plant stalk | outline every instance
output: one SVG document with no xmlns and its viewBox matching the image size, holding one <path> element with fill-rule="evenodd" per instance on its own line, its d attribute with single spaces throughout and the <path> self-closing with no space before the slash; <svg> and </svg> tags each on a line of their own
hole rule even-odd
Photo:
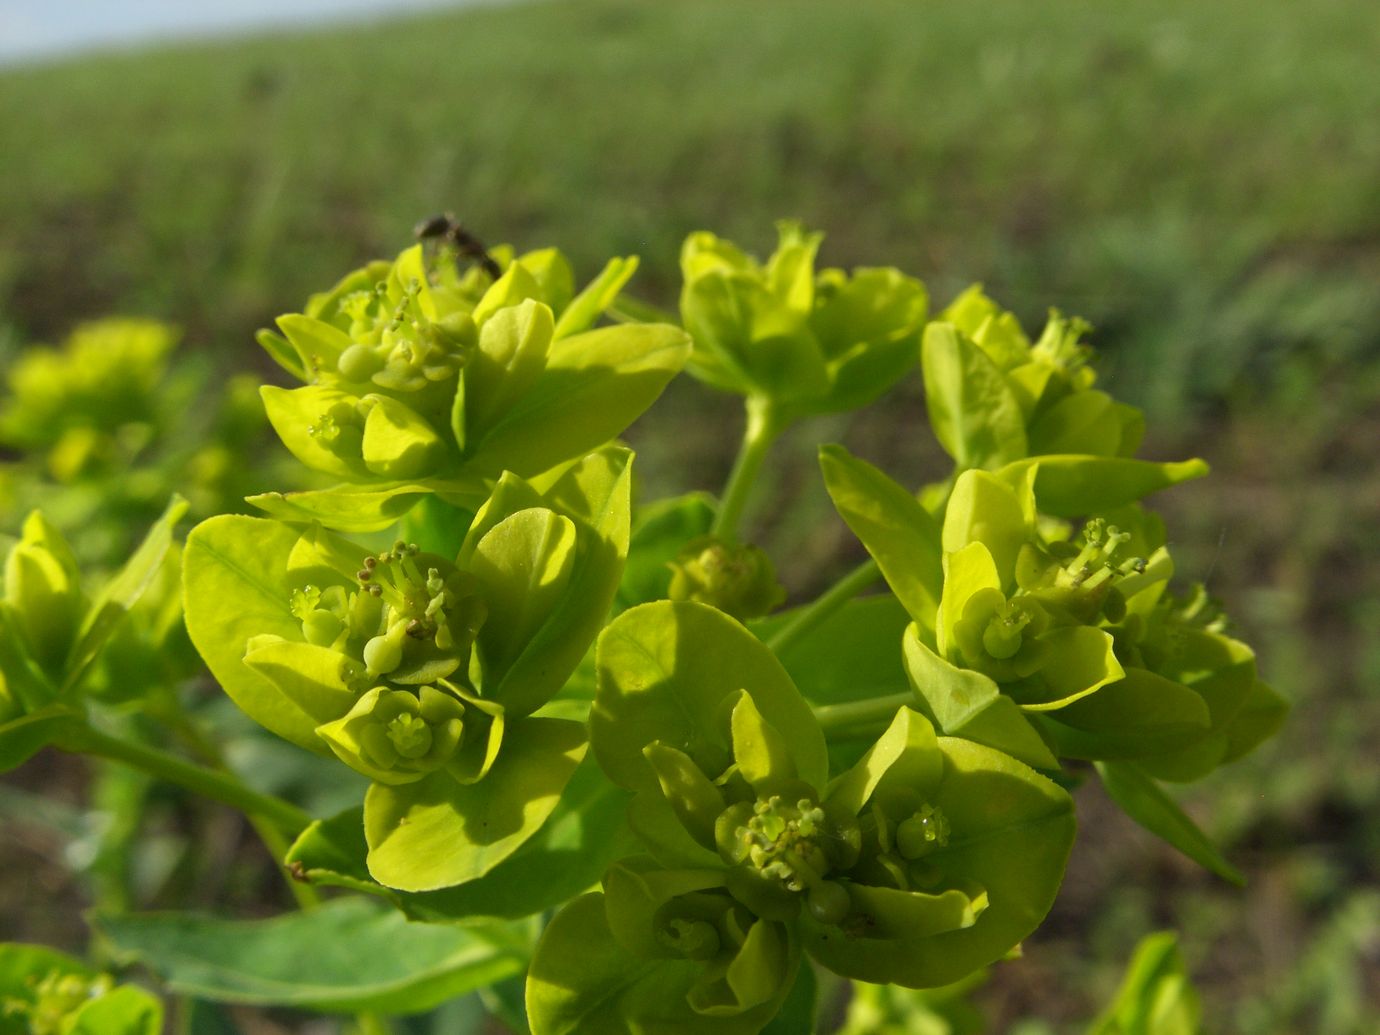
<svg viewBox="0 0 1380 1035">
<path fill-rule="evenodd" d="M 746 400 L 746 424 L 741 445 L 720 500 L 718 509 L 710 533 L 731 542 L 737 539 L 738 527 L 769 450 L 781 431 L 769 400 L 753 396 Z"/>
<path fill-rule="evenodd" d="M 251 817 L 260 817 L 272 821 L 281 833 L 297 834 L 313 820 L 304 810 L 278 798 L 252 790 L 233 775 L 200 766 L 166 752 L 115 738 L 86 725 L 64 736 L 57 746 L 64 750 L 98 756 L 126 764 L 203 796 L 233 807 Z"/>
<path fill-rule="evenodd" d="M 845 575 L 817 599 L 799 610 L 796 615 L 767 640 L 767 646 L 774 652 L 778 653 L 814 629 L 848 602 L 876 582 L 880 574 L 880 569 L 874 560 L 869 559 Z"/>
<path fill-rule="evenodd" d="M 288 872 L 283 863 L 291 844 L 279 828 L 262 816 L 246 813 L 246 819 L 279 869 L 289 890 L 300 909 L 306 911 L 321 904 L 321 895 L 315 887 L 296 879 Z M 194 753 L 200 756 L 206 764 L 229 775 L 234 775 L 218 745 L 203 733 L 185 712 L 178 708 L 164 719 L 177 731 Z"/>
<path fill-rule="evenodd" d="M 913 693 L 906 692 L 873 699 L 842 704 L 816 706 L 812 709 L 816 719 L 825 733 L 851 730 L 889 723 L 899 708 L 916 703 Z"/>
</svg>

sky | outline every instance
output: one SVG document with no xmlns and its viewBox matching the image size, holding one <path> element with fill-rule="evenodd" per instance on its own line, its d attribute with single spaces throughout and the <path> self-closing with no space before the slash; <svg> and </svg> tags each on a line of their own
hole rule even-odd
<svg viewBox="0 0 1380 1035">
<path fill-rule="evenodd" d="M 287 26 L 342 21 L 403 10 L 418 10 L 480 2 L 487 0 L 0 0 L 0 63 L 26 62 L 93 48 L 129 46 L 156 40 L 209 36 Z"/>
</svg>

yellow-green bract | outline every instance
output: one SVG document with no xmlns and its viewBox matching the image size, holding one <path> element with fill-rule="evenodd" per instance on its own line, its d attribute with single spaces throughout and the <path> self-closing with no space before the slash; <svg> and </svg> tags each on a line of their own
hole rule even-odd
<svg viewBox="0 0 1380 1035">
<path fill-rule="evenodd" d="M 528 1010 L 536 1035 L 623 1030 L 757 1031 L 790 991 L 802 951 L 840 975 L 919 987 L 946 984 L 1005 955 L 1038 924 L 1053 900 L 1074 835 L 1072 804 L 1065 792 L 1021 763 L 990 748 L 936 736 L 929 721 L 905 706 L 857 764 L 829 780 L 823 735 L 788 676 L 767 648 L 733 620 L 704 604 L 651 603 L 626 612 L 605 629 L 598 650 L 599 690 L 591 720 L 595 752 L 611 779 L 636 793 L 629 820 L 649 851 L 611 867 L 600 894 L 578 901 L 551 926 L 538 949 L 528 987 Z M 587 957 L 574 946 L 594 940 Z"/>
<path fill-rule="evenodd" d="M 188 629 L 213 672 L 242 709 L 269 729 L 310 750 L 333 754 L 374 782 L 365 799 L 364 824 L 372 876 L 387 887 L 420 892 L 478 879 L 522 845 L 550 814 L 586 749 L 584 729 L 575 721 L 532 714 L 559 691 L 597 634 L 619 581 L 629 539 L 630 454 L 613 447 L 586 457 L 544 492 L 507 473 L 474 516 L 453 560 L 401 541 L 382 554 L 351 543 L 318 526 L 295 527 L 265 519 L 226 516 L 203 523 L 189 537 L 185 566 Z"/>
</svg>

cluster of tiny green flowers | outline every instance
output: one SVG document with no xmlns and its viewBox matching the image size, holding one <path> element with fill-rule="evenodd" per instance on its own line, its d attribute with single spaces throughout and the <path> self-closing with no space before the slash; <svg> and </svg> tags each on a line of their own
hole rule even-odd
<svg viewBox="0 0 1380 1035">
<path fill-rule="evenodd" d="M 337 305 L 348 322 L 347 334 L 353 343 L 338 356 L 333 369 L 323 367 L 316 370 L 318 383 L 339 385 L 364 392 L 381 392 L 409 402 L 421 413 L 433 413 L 449 407 L 455 379 L 477 344 L 478 332 L 471 314 L 463 311 L 450 312 L 436 320 L 426 317 L 418 303 L 420 281 L 413 279 L 403 286 L 400 300 L 390 300 L 385 282 L 344 295 Z"/>
<path fill-rule="evenodd" d="M 416 545 L 398 541 L 390 550 L 365 557 L 356 575 L 359 588 L 351 590 L 337 584 L 323 590 L 311 584 L 293 592 L 290 605 L 301 626 L 306 642 L 340 651 L 360 663 L 355 679 L 380 680 L 414 686 L 453 676 L 466 664 L 472 644 L 486 616 L 486 606 L 474 578 L 439 556 L 422 554 Z"/>
</svg>

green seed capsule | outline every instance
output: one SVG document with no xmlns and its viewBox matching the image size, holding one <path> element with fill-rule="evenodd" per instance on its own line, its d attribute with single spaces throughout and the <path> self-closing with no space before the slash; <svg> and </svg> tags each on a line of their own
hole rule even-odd
<svg viewBox="0 0 1380 1035">
<path fill-rule="evenodd" d="M 346 381 L 360 382 L 366 381 L 382 368 L 384 362 L 369 345 L 356 343 L 344 350 L 337 362 L 337 370 Z"/>
<path fill-rule="evenodd" d="M 374 636 L 367 642 L 363 650 L 363 660 L 371 673 L 386 674 L 398 668 L 402 660 L 402 646 L 385 635 Z"/>
<path fill-rule="evenodd" d="M 344 629 L 344 624 L 339 617 L 329 611 L 317 609 L 308 613 L 302 624 L 302 631 L 308 643 L 318 646 L 330 646 Z"/>
<path fill-rule="evenodd" d="M 845 888 L 839 884 L 829 881 L 820 881 L 810 888 L 807 894 L 807 906 L 812 916 L 822 924 L 840 924 L 847 915 L 851 907 L 851 899 Z"/>
<path fill-rule="evenodd" d="M 895 836 L 896 849 L 902 857 L 908 860 L 918 859 L 936 849 L 947 845 L 949 838 L 949 823 L 941 810 L 925 804 L 919 811 L 898 825 Z"/>
</svg>

